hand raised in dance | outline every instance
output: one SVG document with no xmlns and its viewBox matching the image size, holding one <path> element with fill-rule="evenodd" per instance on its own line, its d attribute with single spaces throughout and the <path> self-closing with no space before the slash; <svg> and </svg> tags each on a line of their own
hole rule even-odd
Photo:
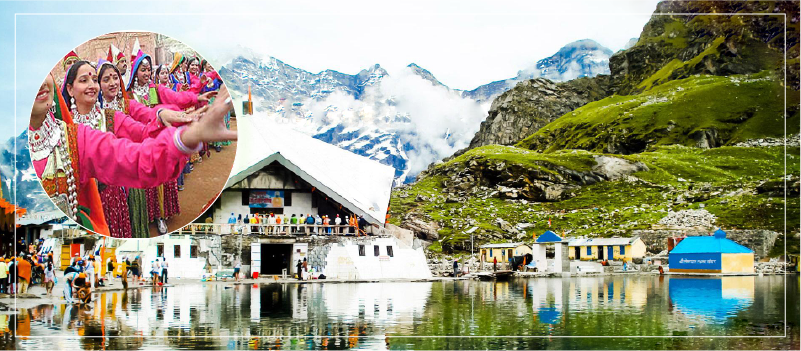
<svg viewBox="0 0 801 351">
<path fill-rule="evenodd" d="M 217 95 L 218 95 L 218 92 L 216 91 L 211 91 L 200 95 L 197 97 L 198 102 L 207 102 L 212 98 Z"/>
<path fill-rule="evenodd" d="M 181 137 L 182 141 L 187 147 L 192 148 L 196 147 L 201 142 L 209 142 L 237 140 L 237 132 L 226 128 L 224 119 L 226 115 L 231 109 L 233 105 L 226 87 L 223 86 L 218 93 L 218 97 L 210 107 L 202 113 L 197 121 L 190 124 L 188 128 Z"/>
</svg>

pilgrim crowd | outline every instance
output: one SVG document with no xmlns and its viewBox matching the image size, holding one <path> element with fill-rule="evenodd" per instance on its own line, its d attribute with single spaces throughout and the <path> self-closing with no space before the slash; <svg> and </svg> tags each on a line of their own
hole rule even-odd
<svg viewBox="0 0 801 351">
<path fill-rule="evenodd" d="M 91 289 L 108 285 L 112 279 L 119 279 L 123 286 L 127 288 L 129 279 L 135 284 L 142 285 L 148 281 L 155 286 L 168 283 L 168 272 L 169 264 L 164 257 L 157 258 L 148 265 L 151 269 L 147 270 L 139 256 L 132 258 L 125 256 L 115 260 L 108 256 L 103 263 L 100 253 L 101 248 L 97 252 L 81 256 L 77 254 L 71 258 L 69 266 L 65 268 L 60 278 L 64 280 L 64 289 L 63 296 L 68 303 L 86 303 L 91 301 Z M 41 285 L 45 288 L 47 296 L 53 296 L 53 289 L 59 278 L 56 273 L 58 264 L 54 259 L 53 252 L 42 248 L 42 239 L 31 244 L 23 250 L 18 251 L 16 256 L 0 258 L 0 294 L 16 295 L 28 293 L 28 289 L 34 285 Z"/>
<path fill-rule="evenodd" d="M 240 215 L 231 214 L 227 222 L 231 233 L 242 234 L 258 233 L 263 234 L 318 234 L 322 235 L 341 234 L 358 236 L 367 234 L 368 227 L 370 226 L 365 218 L 356 214 L 346 215 L 343 219 L 338 213 L 334 219 L 327 215 L 299 214 L 286 215 L 271 213 L 260 213 Z"/>
</svg>

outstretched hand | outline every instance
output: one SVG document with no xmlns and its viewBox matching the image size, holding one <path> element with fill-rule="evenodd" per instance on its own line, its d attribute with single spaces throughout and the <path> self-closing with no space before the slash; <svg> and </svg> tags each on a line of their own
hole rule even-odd
<svg viewBox="0 0 801 351">
<path fill-rule="evenodd" d="M 217 95 L 217 100 L 200 115 L 197 121 L 191 124 L 182 136 L 182 140 L 185 145 L 190 148 L 194 148 L 201 142 L 211 142 L 237 140 L 237 132 L 226 128 L 224 120 L 226 115 L 231 109 L 233 105 L 231 101 L 228 100 L 230 96 L 226 88 L 223 86 Z"/>
<path fill-rule="evenodd" d="M 197 102 L 206 102 L 210 101 L 210 99 L 219 94 L 218 93 L 217 91 L 209 91 L 198 96 L 197 100 L 199 101 Z"/>
<path fill-rule="evenodd" d="M 192 111 L 187 113 L 178 111 L 169 110 L 165 109 L 160 112 L 159 115 L 163 124 L 168 127 L 171 126 L 178 126 L 190 123 L 198 120 L 207 109 L 209 107 L 205 106 L 203 108 Z"/>
</svg>

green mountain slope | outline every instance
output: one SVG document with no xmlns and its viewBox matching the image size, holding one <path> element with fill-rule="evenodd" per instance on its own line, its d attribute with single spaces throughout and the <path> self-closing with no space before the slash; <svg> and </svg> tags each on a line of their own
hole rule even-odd
<svg viewBox="0 0 801 351">
<path fill-rule="evenodd" d="M 586 105 L 562 116 L 519 143 L 520 147 L 547 152 L 560 149 L 582 149 L 622 154 L 642 152 L 650 146 L 675 144 L 703 147 L 713 147 L 733 144 L 750 139 L 768 137 L 783 137 L 786 131 L 789 136 L 799 132 L 799 94 L 791 89 L 783 88 L 780 80 L 766 71 L 755 75 L 715 76 L 700 76 L 667 82 L 637 95 L 612 96 Z M 785 98 L 788 106 L 789 119 L 784 118 Z"/>
<path fill-rule="evenodd" d="M 622 235 L 633 229 L 649 229 L 670 211 L 704 208 L 718 217 L 716 224 L 725 228 L 784 230 L 783 197 L 779 184 L 783 184 L 785 151 L 783 147 L 758 148 L 726 147 L 705 150 L 678 146 L 658 147 L 652 151 L 628 156 L 606 155 L 578 150 L 567 150 L 545 154 L 513 147 L 492 145 L 474 149 L 448 162 L 431 169 L 415 183 L 395 190 L 391 199 L 392 223 L 399 225 L 412 219 L 437 223 L 438 235 L 431 249 L 449 251 L 470 249 L 470 232 L 474 233 L 477 243 L 527 239 L 548 229 L 548 218 L 552 220 L 552 230 L 573 235 L 603 236 Z M 790 182 L 791 194 L 788 198 L 788 228 L 799 228 L 798 178 L 799 172 L 799 147 L 787 149 L 787 168 L 792 177 Z M 594 167 L 596 156 L 620 158 L 647 167 L 616 180 L 612 180 Z M 546 200 L 543 192 L 560 193 Z M 524 228 L 512 228 L 519 223 L 531 224 Z"/>
</svg>

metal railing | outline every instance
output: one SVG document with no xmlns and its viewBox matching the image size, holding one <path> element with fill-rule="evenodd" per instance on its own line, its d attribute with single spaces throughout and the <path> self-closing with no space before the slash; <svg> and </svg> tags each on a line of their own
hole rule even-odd
<svg viewBox="0 0 801 351">
<path fill-rule="evenodd" d="M 321 235 L 346 235 L 359 236 L 372 234 L 372 225 L 365 228 L 366 232 L 358 229 L 358 227 L 346 225 L 323 225 L 291 224 L 252 224 L 192 223 L 170 234 L 180 235 L 187 234 L 193 235 L 200 234 L 229 235 L 257 235 L 296 236 Z"/>
</svg>

